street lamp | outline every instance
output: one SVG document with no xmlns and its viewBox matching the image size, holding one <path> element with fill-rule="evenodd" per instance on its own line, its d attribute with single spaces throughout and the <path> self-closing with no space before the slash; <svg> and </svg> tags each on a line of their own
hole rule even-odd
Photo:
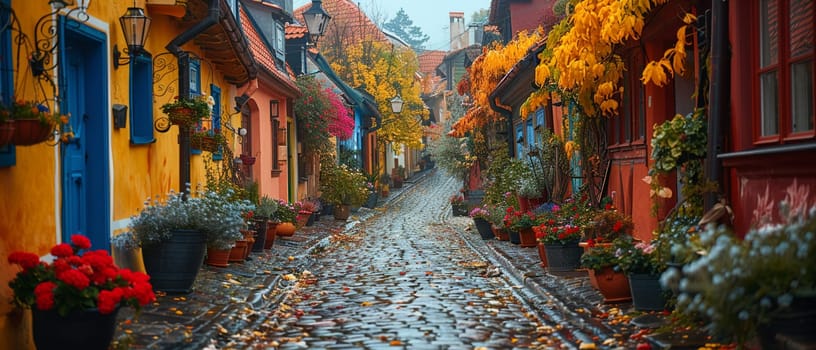
<svg viewBox="0 0 816 350">
<path fill-rule="evenodd" d="M 390 100 L 392 111 L 396 114 L 402 113 L 401 112 L 404 104 L 404 100 L 401 98 L 399 94 L 398 93 L 395 97 Z"/>
<path fill-rule="evenodd" d="M 303 15 L 312 43 L 316 43 L 319 37 L 323 35 L 327 27 L 331 17 L 322 7 L 322 0 L 313 0 L 310 8 L 303 12 Z"/>
<path fill-rule="evenodd" d="M 127 9 L 125 14 L 119 18 L 120 23 L 127 45 L 127 53 L 129 57 L 125 59 L 121 59 L 121 53 L 118 49 L 118 45 L 114 45 L 113 58 L 113 62 L 115 70 L 120 65 L 129 63 L 136 54 L 143 50 L 145 42 L 149 32 L 151 23 L 151 19 L 146 16 L 142 8 L 132 7 Z"/>
</svg>

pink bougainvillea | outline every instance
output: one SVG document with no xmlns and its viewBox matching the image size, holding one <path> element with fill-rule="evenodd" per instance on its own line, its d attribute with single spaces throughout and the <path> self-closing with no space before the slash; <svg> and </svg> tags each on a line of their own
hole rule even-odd
<svg viewBox="0 0 816 350">
<path fill-rule="evenodd" d="M 346 140 L 352 137 L 355 122 L 353 118 L 350 114 L 349 108 L 342 102 L 339 96 L 329 89 L 326 89 L 326 94 L 328 97 L 331 107 L 332 112 L 330 112 L 331 117 L 329 123 L 329 127 L 328 127 L 330 134 L 341 140 Z"/>
</svg>

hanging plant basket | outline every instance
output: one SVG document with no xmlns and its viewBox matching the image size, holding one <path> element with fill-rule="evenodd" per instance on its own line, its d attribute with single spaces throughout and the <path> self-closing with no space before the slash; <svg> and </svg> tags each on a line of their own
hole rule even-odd
<svg viewBox="0 0 816 350">
<path fill-rule="evenodd" d="M 0 125 L 0 146 L 3 146 L 12 142 L 13 137 L 14 133 L 15 127 L 14 121 L 10 120 L 9 121 L 1 122 Z"/>
<path fill-rule="evenodd" d="M 169 108 L 166 113 L 168 117 L 172 124 L 183 126 L 190 126 L 194 125 L 199 122 L 202 118 L 201 116 L 196 114 L 194 109 L 186 107 L 176 107 L 172 108 Z"/>
<path fill-rule="evenodd" d="M 19 119 L 14 122 L 14 131 L 12 141 L 15 145 L 22 146 L 26 146 L 38 144 L 47 141 L 52 135 L 53 129 L 52 125 L 42 123 L 41 121 L 34 119 Z"/>
<path fill-rule="evenodd" d="M 244 154 L 243 153 L 240 157 L 242 164 L 247 165 L 254 165 L 256 160 L 256 157 Z"/>
<path fill-rule="evenodd" d="M 192 148 L 213 153 L 218 151 L 218 142 L 216 138 L 211 136 L 197 136 L 199 137 L 194 137 L 190 139 L 190 144 Z"/>
</svg>

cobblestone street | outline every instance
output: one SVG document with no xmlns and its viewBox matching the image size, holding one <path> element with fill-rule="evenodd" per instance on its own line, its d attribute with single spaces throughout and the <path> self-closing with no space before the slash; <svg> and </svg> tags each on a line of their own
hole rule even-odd
<svg viewBox="0 0 816 350">
<path fill-rule="evenodd" d="M 393 194 L 376 209 L 363 208 L 345 223 L 324 215 L 314 226 L 301 228 L 293 237 L 278 238 L 273 249 L 251 254 L 251 260 L 224 268 L 203 267 L 190 295 L 160 295 L 157 302 L 143 310 L 133 322 L 124 320 L 130 315 L 123 310 L 116 340 L 119 349 L 379 349 L 451 349 L 578 348 L 581 343 L 596 344 L 600 348 L 633 347 L 639 342 L 628 337 L 640 330 L 618 318 L 630 304 L 602 305 L 600 295 L 591 288 L 583 270 L 551 275 L 540 266 L 536 248 L 522 248 L 505 241 L 483 241 L 472 230 L 469 217 L 451 217 L 448 198 L 458 187 L 456 181 L 439 172 L 432 171 Z"/>
</svg>

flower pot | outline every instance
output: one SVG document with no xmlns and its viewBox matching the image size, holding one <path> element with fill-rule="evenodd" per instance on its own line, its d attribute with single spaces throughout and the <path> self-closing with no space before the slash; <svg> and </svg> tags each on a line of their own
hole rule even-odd
<svg viewBox="0 0 816 350">
<path fill-rule="evenodd" d="M 267 220 L 253 220 L 254 226 L 255 236 L 255 240 L 251 248 L 251 252 L 262 252 L 264 248 L 266 242 L 267 230 L 268 227 Z"/>
<path fill-rule="evenodd" d="M 375 192 L 371 192 L 368 197 L 366 201 L 363 205 L 363 207 L 370 208 L 374 208 L 377 206 L 378 198 L 378 194 Z"/>
<path fill-rule="evenodd" d="M 632 301 L 634 308 L 641 311 L 660 311 L 665 309 L 666 300 L 659 282 L 659 275 L 643 274 L 629 274 L 628 277 L 631 293 Z"/>
<path fill-rule="evenodd" d="M 200 137 L 190 138 L 190 144 L 191 148 L 209 152 L 213 153 L 218 151 L 218 143 L 216 138 L 208 136 L 198 136 Z"/>
<path fill-rule="evenodd" d="M 343 205 L 335 206 L 335 207 L 333 211 L 334 218 L 337 220 L 347 220 L 350 215 L 351 209 L 351 205 L 347 205 Z"/>
<path fill-rule="evenodd" d="M 13 143 L 18 146 L 25 146 L 38 144 L 49 140 L 53 135 L 53 127 L 50 125 L 44 124 L 35 119 L 19 119 L 14 121 L 14 132 L 12 142 Z"/>
<path fill-rule="evenodd" d="M 583 253 L 583 249 L 576 242 L 571 244 L 545 244 L 545 250 L 547 258 L 548 266 L 549 271 L 556 272 L 572 271 L 580 267 L 580 258 Z"/>
<path fill-rule="evenodd" d="M 589 274 L 590 280 L 603 296 L 605 303 L 614 303 L 627 302 L 632 299 L 628 278 L 624 273 L 615 271 L 613 267 L 605 267 L 599 270 L 590 269 Z"/>
<path fill-rule="evenodd" d="M 150 277 L 150 281 L 154 290 L 172 293 L 189 293 L 203 262 L 206 250 L 206 235 L 196 230 L 174 230 L 169 240 L 156 245 L 146 245 L 141 248 L 146 272 Z"/>
<path fill-rule="evenodd" d="M 517 230 L 509 229 L 508 228 L 509 233 L 508 231 L 509 239 L 510 243 L 515 244 L 519 244 L 521 243 L 520 236 L 519 232 Z"/>
<path fill-rule="evenodd" d="M 519 230 L 519 243 L 521 247 L 538 247 L 538 242 L 536 238 L 535 239 L 535 234 L 532 228 L 525 228 Z"/>
<path fill-rule="evenodd" d="M 313 212 L 311 212 L 308 216 L 306 224 L 307 227 L 313 226 L 315 222 L 317 219 L 317 213 Z"/>
<path fill-rule="evenodd" d="M 288 222 L 282 222 L 277 225 L 276 230 L 276 235 L 279 236 L 284 236 L 286 237 L 293 236 L 296 230 L 296 228 L 295 224 Z"/>
<path fill-rule="evenodd" d="M 308 211 L 300 211 L 297 215 L 296 219 L 297 221 L 296 227 L 300 228 L 306 226 L 309 219 L 312 213 Z"/>
<path fill-rule="evenodd" d="M 109 314 L 100 314 L 98 309 L 77 310 L 61 317 L 55 309 L 45 311 L 39 310 L 35 307 L 32 311 L 32 326 L 34 342 L 38 350 L 57 350 L 74 349 L 107 350 L 113 338 L 116 327 L 116 319 L 119 308 Z"/>
<path fill-rule="evenodd" d="M 241 162 L 242 164 L 250 166 L 255 164 L 256 160 L 256 157 L 251 156 L 241 154 L 243 155 L 240 155 Z"/>
<path fill-rule="evenodd" d="M 455 216 L 466 216 L 468 215 L 467 206 L 463 202 L 460 202 L 456 203 L 452 203 L 451 205 L 452 211 L 452 215 Z"/>
<path fill-rule="evenodd" d="M 205 261 L 207 265 L 218 267 L 227 267 L 229 262 L 231 253 L 231 249 L 223 249 L 207 248 L 206 260 Z"/>
<path fill-rule="evenodd" d="M 519 204 L 519 211 L 525 212 L 530 210 L 530 203 L 528 198 L 520 195 L 516 195 L 517 200 Z"/>
<path fill-rule="evenodd" d="M 167 111 L 168 119 L 169 117 L 170 122 L 176 125 L 191 126 L 197 123 L 201 120 L 201 116 L 196 115 L 194 110 L 190 108 L 181 106 L 177 106 Z"/>
<path fill-rule="evenodd" d="M 544 244 L 542 242 L 538 242 L 537 247 L 538 252 L 542 267 L 546 268 L 548 267 L 548 263 Z"/>
<path fill-rule="evenodd" d="M 480 217 L 473 218 L 474 224 L 482 240 L 489 240 L 494 238 L 494 236 L 490 223 L 486 220 Z"/>
<path fill-rule="evenodd" d="M 787 348 L 783 342 L 778 339 L 776 335 L 783 335 L 787 338 L 804 338 L 808 336 L 813 336 L 814 328 L 816 324 L 816 297 L 795 297 L 790 307 L 786 310 L 781 310 L 773 314 L 766 323 L 760 325 L 757 330 L 759 340 L 763 349 L 780 349 Z"/>
<path fill-rule="evenodd" d="M 245 255 L 248 247 L 246 239 L 237 240 L 235 246 L 231 248 L 229 253 L 228 262 L 232 263 L 233 262 L 243 262 L 246 256 Z"/>
<path fill-rule="evenodd" d="M 507 241 L 509 240 L 509 236 L 508 231 L 506 228 L 501 228 L 491 227 L 495 236 L 497 240 L 502 241 Z"/>
<path fill-rule="evenodd" d="M 0 123 L 0 146 L 3 146 L 12 142 L 15 128 L 14 121 L 8 119 L 7 121 Z"/>
<path fill-rule="evenodd" d="M 263 244 L 264 249 L 270 249 L 274 246 L 274 242 L 277 234 L 277 227 L 279 222 L 268 221 L 267 224 L 266 235 L 264 245 Z"/>
</svg>

